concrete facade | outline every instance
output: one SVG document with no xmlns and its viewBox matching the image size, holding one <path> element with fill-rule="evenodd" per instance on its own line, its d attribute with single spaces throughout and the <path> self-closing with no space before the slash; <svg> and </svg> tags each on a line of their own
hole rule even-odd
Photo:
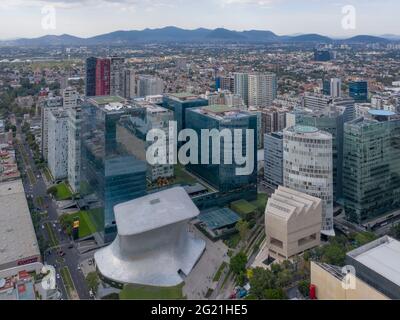
<svg viewBox="0 0 400 320">
<path fill-rule="evenodd" d="M 286 260 L 296 255 L 320 244 L 320 236 L 322 217 L 322 200 L 291 189 L 280 186 L 271 197 L 268 202 L 265 213 L 265 221 L 266 239 L 265 244 L 269 250 L 269 256 L 279 261 Z"/>
</svg>

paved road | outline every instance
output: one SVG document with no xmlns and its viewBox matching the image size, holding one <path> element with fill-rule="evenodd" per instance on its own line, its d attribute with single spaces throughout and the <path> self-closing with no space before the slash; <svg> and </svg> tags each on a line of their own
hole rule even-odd
<svg viewBox="0 0 400 320">
<path fill-rule="evenodd" d="M 23 150 L 27 156 L 28 163 L 25 164 L 24 156 L 20 155 L 21 162 L 23 166 L 22 171 L 26 173 L 30 168 L 35 176 L 35 184 L 32 185 L 27 175 L 23 182 L 26 194 L 33 199 L 40 197 L 43 199 L 43 206 L 42 210 L 47 210 L 48 214 L 48 218 L 41 220 L 41 226 L 45 222 L 50 222 L 60 246 L 65 253 L 65 255 L 61 260 L 57 253 L 57 249 L 48 250 L 45 255 L 44 262 L 55 266 L 58 274 L 60 274 L 60 269 L 65 266 L 68 266 L 71 276 L 80 299 L 90 299 L 89 292 L 83 274 L 78 268 L 81 257 L 75 246 L 70 249 L 68 247 L 72 242 L 62 229 L 58 221 L 58 215 L 55 201 L 47 195 L 47 186 L 40 171 L 36 166 L 29 146 L 25 141 L 24 135 L 21 131 L 20 124 L 17 124 L 17 138 L 21 143 Z M 57 280 L 57 284 L 63 295 L 63 299 L 68 299 L 61 278 Z M 40 235 L 50 243 L 46 229 L 41 227 L 40 230 Z"/>
</svg>

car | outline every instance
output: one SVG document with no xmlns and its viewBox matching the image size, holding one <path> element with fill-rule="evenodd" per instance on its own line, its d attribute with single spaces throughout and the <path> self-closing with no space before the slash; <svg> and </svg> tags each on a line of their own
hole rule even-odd
<svg viewBox="0 0 400 320">
<path fill-rule="evenodd" d="M 59 279 L 60 279 L 60 274 L 57 273 L 56 278 Z"/>
<path fill-rule="evenodd" d="M 65 252 L 61 250 L 61 251 L 58 252 L 58 255 L 61 257 L 65 256 Z"/>
<path fill-rule="evenodd" d="M 79 271 L 81 271 L 81 266 L 79 264 L 77 267 L 78 272 Z"/>
<path fill-rule="evenodd" d="M 45 229 L 45 226 L 44 225 L 40 226 L 43 228 L 41 229 Z"/>
<path fill-rule="evenodd" d="M 40 179 L 40 175 L 37 175 L 37 179 Z"/>
<path fill-rule="evenodd" d="M 56 228 L 56 224 L 54 223 L 53 222 L 53 227 Z"/>
<path fill-rule="evenodd" d="M 68 245 L 68 249 L 73 249 L 74 247 L 75 246 L 71 243 L 72 244 Z"/>
</svg>

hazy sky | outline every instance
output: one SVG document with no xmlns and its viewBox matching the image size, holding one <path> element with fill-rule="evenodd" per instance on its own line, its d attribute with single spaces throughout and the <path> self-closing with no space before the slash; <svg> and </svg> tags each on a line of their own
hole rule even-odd
<svg viewBox="0 0 400 320">
<path fill-rule="evenodd" d="M 389 33 L 400 33 L 400 0 L 196 0 L 39 0 L 0 0 L 0 39 L 7 39 L 21 37 L 33 37 L 49 34 L 69 34 L 86 37 L 118 30 L 127 30 L 162 27 L 172 25 L 192 29 L 200 27 L 212 28 L 221 27 L 237 30 L 247 30 L 251 29 L 270 30 L 278 34 L 317 33 L 332 36 L 348 36 L 358 34 L 366 34 L 377 35 Z M 341 8 L 351 4 L 356 10 L 356 18 L 355 29 L 345 30 L 342 26 L 343 13 Z M 56 24 L 49 24 L 56 29 L 44 29 L 42 23 L 46 12 L 53 12 L 49 6 L 53 6 L 55 10 Z"/>
</svg>

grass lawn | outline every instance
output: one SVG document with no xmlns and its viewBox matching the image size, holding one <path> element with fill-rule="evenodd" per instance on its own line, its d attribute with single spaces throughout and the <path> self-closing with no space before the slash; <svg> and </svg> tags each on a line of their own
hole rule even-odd
<svg viewBox="0 0 400 320">
<path fill-rule="evenodd" d="M 55 186 L 57 190 L 56 197 L 56 198 L 58 201 L 71 199 L 72 197 L 72 193 L 70 190 L 70 189 L 65 182 L 63 182 Z"/>
<path fill-rule="evenodd" d="M 172 300 L 180 299 L 184 299 L 182 291 L 184 283 L 174 287 L 155 287 L 138 285 L 132 286 L 134 285 L 125 285 L 123 289 L 120 293 L 120 299 L 174 299 Z"/>
<path fill-rule="evenodd" d="M 213 281 L 215 282 L 219 281 L 219 280 L 221 276 L 223 271 L 227 265 L 227 262 L 224 261 L 220 266 L 215 275 L 214 276 Z"/>
<path fill-rule="evenodd" d="M 67 225 L 71 227 L 72 228 L 73 221 L 74 221 L 76 217 L 78 217 L 80 222 L 79 229 L 79 238 L 82 238 L 90 235 L 98 231 L 95 224 L 94 225 L 93 221 L 89 215 L 91 215 L 86 211 L 79 211 L 79 212 L 62 216 L 61 219 L 62 223 Z"/>
<path fill-rule="evenodd" d="M 58 246 L 59 243 L 54 231 L 50 223 L 48 222 L 46 222 L 45 225 L 46 230 L 48 234 L 51 246 L 52 247 Z"/>
<path fill-rule="evenodd" d="M 240 200 L 236 201 L 235 201 L 230 204 L 231 209 L 236 212 L 243 218 L 245 218 L 250 214 L 256 211 L 257 209 L 257 207 L 249 202 L 243 199 Z"/>
</svg>

